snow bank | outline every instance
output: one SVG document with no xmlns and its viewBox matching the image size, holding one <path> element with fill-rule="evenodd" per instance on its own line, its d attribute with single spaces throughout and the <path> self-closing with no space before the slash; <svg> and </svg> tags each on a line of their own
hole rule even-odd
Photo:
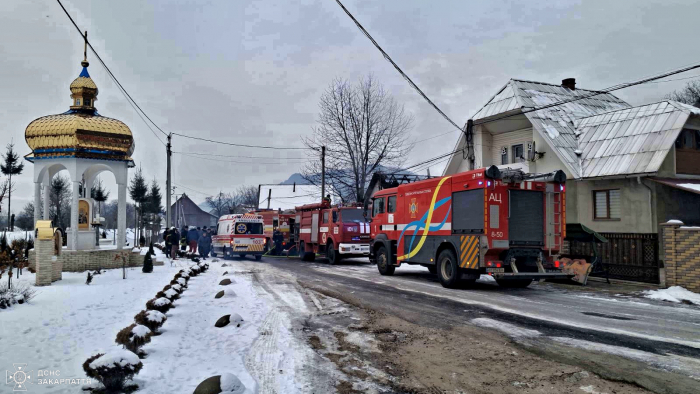
<svg viewBox="0 0 700 394">
<path fill-rule="evenodd" d="M 521 327 L 508 323 L 488 318 L 477 318 L 472 320 L 471 319 L 471 323 L 481 327 L 494 329 L 500 331 L 505 334 L 509 336 L 514 338 L 525 337 L 535 337 L 541 335 L 539 331 L 521 328 Z"/>
<path fill-rule="evenodd" d="M 692 292 L 680 286 L 673 286 L 666 289 L 644 291 L 644 297 L 651 299 L 660 300 L 678 303 L 682 302 L 684 300 L 700 306 L 700 294 Z"/>
<path fill-rule="evenodd" d="M 246 388 L 243 384 L 234 374 L 225 373 L 220 376 L 220 387 L 222 393 L 243 394 Z"/>
<path fill-rule="evenodd" d="M 676 219 L 670 219 L 672 220 L 668 220 L 665 224 L 673 224 L 681 225 L 685 224 L 681 221 Z"/>
<path fill-rule="evenodd" d="M 102 367 L 106 367 L 110 368 L 114 366 L 126 367 L 129 366 L 136 366 L 141 362 L 138 356 L 129 350 L 123 349 L 114 349 L 98 358 L 93 361 L 89 364 L 90 368 L 95 369 Z"/>
</svg>

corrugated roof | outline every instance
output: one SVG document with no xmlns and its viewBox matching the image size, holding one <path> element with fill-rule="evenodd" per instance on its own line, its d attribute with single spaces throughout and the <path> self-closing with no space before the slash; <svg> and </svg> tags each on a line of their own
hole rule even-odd
<svg viewBox="0 0 700 394">
<path fill-rule="evenodd" d="M 525 114 L 533 126 L 554 149 L 558 156 L 569 168 L 574 175 L 580 173 L 578 160 L 574 152 L 578 148 L 573 121 L 576 119 L 614 110 L 628 108 L 629 104 L 611 94 L 582 89 L 572 90 L 563 86 L 525 80 L 511 79 L 473 118 L 474 120 L 486 118 L 521 108 L 527 109 L 540 107 L 573 99 L 578 100 L 550 108 L 531 112 Z"/>
<path fill-rule="evenodd" d="M 603 113 L 576 120 L 575 125 L 580 134 L 580 148 L 583 152 L 582 157 L 582 176 L 586 178 L 633 174 L 656 173 L 691 114 L 700 114 L 700 109 L 672 101 L 662 101 L 631 108 Z"/>
</svg>

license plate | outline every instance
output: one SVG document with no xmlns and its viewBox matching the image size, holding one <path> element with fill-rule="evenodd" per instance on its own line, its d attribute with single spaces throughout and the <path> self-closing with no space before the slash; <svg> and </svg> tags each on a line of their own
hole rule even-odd
<svg viewBox="0 0 700 394">
<path fill-rule="evenodd" d="M 504 268 L 488 268 L 487 267 L 486 272 L 493 273 L 504 273 Z"/>
</svg>

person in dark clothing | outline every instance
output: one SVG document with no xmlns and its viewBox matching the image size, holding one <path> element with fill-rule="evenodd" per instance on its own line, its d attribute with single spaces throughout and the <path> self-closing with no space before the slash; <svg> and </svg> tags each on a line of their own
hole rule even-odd
<svg viewBox="0 0 700 394">
<path fill-rule="evenodd" d="M 198 231 L 195 227 L 191 227 L 187 234 L 186 239 L 189 246 L 189 253 L 195 254 L 197 251 L 197 243 L 199 239 L 200 235 Z"/>
<path fill-rule="evenodd" d="M 172 245 L 170 239 L 170 229 L 166 229 L 163 233 L 163 240 L 165 241 L 165 245 L 164 252 L 167 258 L 170 258 L 171 248 L 172 250 Z"/>
<path fill-rule="evenodd" d="M 180 238 L 179 239 L 180 248 L 183 252 L 187 250 L 187 236 L 188 230 L 186 226 L 183 226 L 179 233 Z"/>
<path fill-rule="evenodd" d="M 198 241 L 199 254 L 203 258 L 207 258 L 211 250 L 212 238 L 208 231 L 203 231 L 203 232 Z"/>
<path fill-rule="evenodd" d="M 180 241 L 180 235 L 175 227 L 172 227 L 170 232 L 169 235 L 169 239 L 171 247 L 171 251 L 170 253 L 171 257 L 173 260 L 177 260 L 178 252 L 178 244 Z"/>
</svg>

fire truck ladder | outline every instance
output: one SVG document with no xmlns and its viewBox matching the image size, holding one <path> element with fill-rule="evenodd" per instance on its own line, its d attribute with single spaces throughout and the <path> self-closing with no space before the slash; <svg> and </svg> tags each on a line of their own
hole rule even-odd
<svg viewBox="0 0 700 394">
<path fill-rule="evenodd" d="M 557 185 L 549 184 L 546 187 L 546 202 L 547 244 L 549 252 L 549 256 L 552 256 L 552 249 L 561 250 L 561 242 L 562 228 L 562 194 Z"/>
</svg>

